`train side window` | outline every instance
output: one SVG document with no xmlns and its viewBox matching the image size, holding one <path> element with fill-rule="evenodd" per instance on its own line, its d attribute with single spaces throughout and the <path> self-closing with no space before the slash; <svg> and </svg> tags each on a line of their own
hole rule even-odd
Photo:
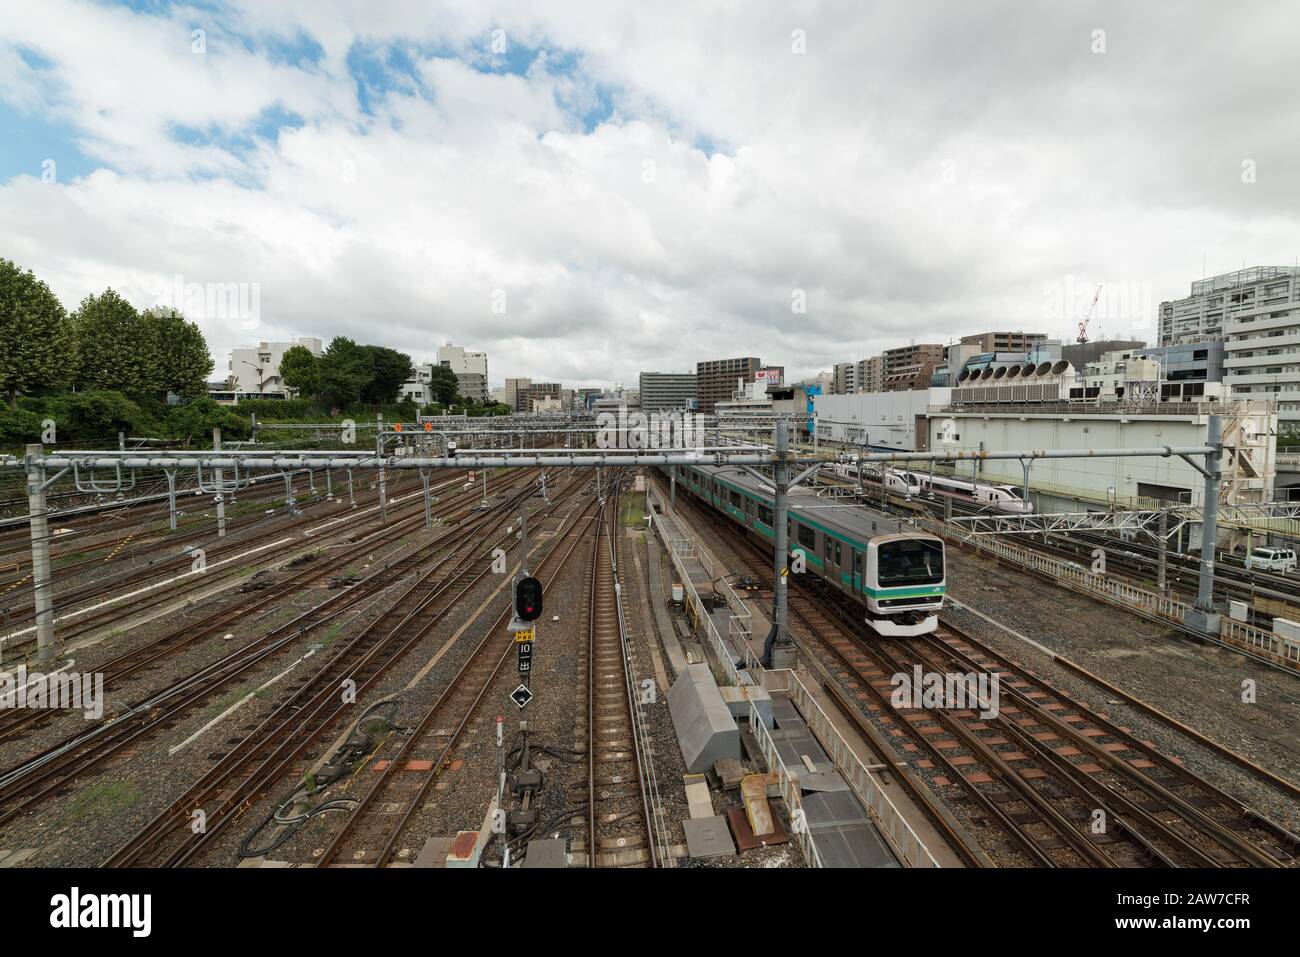
<svg viewBox="0 0 1300 957">
<path fill-rule="evenodd" d="M 816 534 L 814 530 L 807 526 L 800 524 L 798 527 L 798 540 L 801 546 L 807 549 L 815 552 L 816 538 Z"/>
<path fill-rule="evenodd" d="M 829 535 L 824 535 L 824 556 L 827 562 L 830 562 L 833 553 L 832 550 L 832 537 Z"/>
<path fill-rule="evenodd" d="M 840 540 L 836 539 L 835 542 L 835 563 L 838 567 L 842 565 L 842 553 Z"/>
</svg>

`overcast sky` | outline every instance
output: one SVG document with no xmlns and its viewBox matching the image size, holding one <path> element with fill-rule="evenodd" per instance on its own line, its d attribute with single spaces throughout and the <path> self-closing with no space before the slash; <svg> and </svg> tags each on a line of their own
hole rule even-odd
<svg viewBox="0 0 1300 957">
<path fill-rule="evenodd" d="M 1192 279 L 1249 265 L 1295 263 L 1300 255 L 1300 15 L 1290 3 L 828 2 L 471 2 L 308 0 L 189 3 L 0 0 L 0 254 L 36 271 L 68 307 L 111 284 L 139 306 L 179 303 L 203 328 L 222 377 L 229 347 L 269 338 L 346 335 L 429 358 L 443 340 L 488 351 L 493 385 L 512 374 L 579 384 L 634 383 L 640 369 L 692 370 L 697 359 L 756 354 L 796 378 L 894 346 L 1013 326 L 1069 339 L 1101 284 L 1092 336 L 1149 338 L 1158 301 L 1185 296 Z"/>
</svg>

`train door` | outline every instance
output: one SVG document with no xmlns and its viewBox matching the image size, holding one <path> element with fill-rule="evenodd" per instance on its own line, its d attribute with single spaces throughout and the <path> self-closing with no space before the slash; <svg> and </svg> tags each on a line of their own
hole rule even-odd
<svg viewBox="0 0 1300 957">
<path fill-rule="evenodd" d="M 863 555 L 861 549 L 853 548 L 852 553 L 853 568 L 852 573 L 854 592 L 861 593 L 863 589 L 863 583 L 862 579 L 863 569 Z"/>
</svg>

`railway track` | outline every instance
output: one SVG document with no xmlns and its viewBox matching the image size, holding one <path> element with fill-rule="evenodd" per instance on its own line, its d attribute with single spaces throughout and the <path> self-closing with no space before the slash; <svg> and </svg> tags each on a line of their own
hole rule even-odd
<svg viewBox="0 0 1300 957">
<path fill-rule="evenodd" d="M 118 655 L 98 666 L 106 689 L 180 651 L 250 616 L 283 603 L 287 596 L 314 587 L 380 548 L 394 543 L 416 526 L 417 520 L 414 516 L 362 537 L 318 563 L 312 563 L 277 583 L 275 589 L 250 597 L 246 596 Z M 406 554 L 390 560 L 350 588 L 337 593 L 280 628 L 273 630 L 228 656 L 233 663 L 290 633 L 290 625 L 300 630 L 308 620 L 313 628 L 343 611 L 368 598 L 446 543 L 446 534 L 429 541 L 419 541 Z M 0 711 L 0 742 L 23 733 L 53 718 L 50 710 L 20 709 Z M 474 515 L 477 490 L 472 494 L 456 494 L 441 503 L 441 518 L 450 523 L 461 522 Z M 507 488 L 521 480 L 528 481 L 534 470 L 523 470 L 523 474 L 504 481 Z M 136 711 L 145 705 L 139 701 L 128 710 Z M 145 700 L 157 702 L 157 695 Z"/>
<path fill-rule="evenodd" d="M 655 841 L 650 840 L 651 805 L 643 764 L 642 744 L 634 724 L 634 693 L 628 666 L 629 652 L 617 584 L 619 495 L 616 491 L 606 503 L 606 513 L 598 524 L 590 564 L 587 658 L 585 664 L 587 691 L 586 730 L 586 794 L 585 849 L 590 867 L 623 866 L 662 866 Z"/>
<path fill-rule="evenodd" d="M 970 818 L 995 827 L 1014 853 L 1040 866 L 1297 866 L 1295 837 L 1075 699 L 944 623 L 935 635 L 909 639 L 884 639 L 869 631 L 833 594 L 796 581 L 790 592 L 790 609 L 814 641 L 829 652 L 856 703 L 866 702 L 867 718 L 888 736 L 907 739 L 904 757 L 917 770 L 933 773 L 934 784 L 955 802 L 966 802 L 979 813 Z M 969 674 L 990 683 L 993 675 L 1013 703 L 990 715 L 978 703 L 963 707 L 898 707 L 890 696 L 897 675 L 912 675 L 918 666 L 923 674 Z M 751 573 L 771 586 L 763 551 L 737 529 L 692 505 L 729 541 L 750 556 Z M 932 799 L 925 804 L 933 821 L 937 816 Z"/>
<path fill-rule="evenodd" d="M 381 867 L 391 862 L 412 822 L 447 767 L 466 730 L 514 651 L 513 637 L 504 631 L 511 612 L 508 608 L 500 614 L 444 690 L 433 703 L 363 797 L 358 802 L 341 829 L 316 861 L 317 868 L 348 864 Z M 551 547 L 534 572 L 548 591 L 581 543 L 583 533 L 595 522 L 599 526 L 597 507 L 594 500 L 585 507 Z M 428 761 L 431 771 L 418 779 L 402 771 L 416 761 Z"/>
<path fill-rule="evenodd" d="M 197 536 L 189 535 L 173 540 L 165 532 L 146 534 L 145 546 L 155 551 L 163 547 L 169 550 L 193 541 L 205 542 L 206 572 L 192 572 L 193 556 L 184 549 L 149 561 L 143 566 L 129 567 L 55 593 L 53 599 L 59 618 L 56 630 L 59 641 L 64 644 L 87 635 L 121 617 L 124 605 L 112 596 L 130 594 L 132 614 L 203 589 L 225 573 L 237 573 L 243 566 L 236 561 L 246 553 L 253 562 L 262 547 L 298 535 L 300 530 L 336 518 L 345 519 L 339 526 L 350 526 L 354 517 L 350 511 L 330 517 L 328 507 L 323 515 L 309 512 L 294 516 L 279 515 L 268 523 L 255 516 L 242 527 L 254 534 L 241 536 L 236 529 L 228 527 L 228 537 L 219 539 L 212 528 Z M 34 605 L 26 601 L 15 608 L 5 607 L 7 627 L 18 630 L 16 639 L 6 643 L 7 652 L 24 653 L 35 646 Z M 408 514 L 408 527 L 418 511 L 409 503 L 400 510 Z M 116 554 L 90 560 L 89 565 L 105 566 Z M 69 573 L 66 567 L 54 569 L 59 578 Z M 371 503 L 358 514 L 364 514 L 377 506 Z M 452 479 L 439 489 L 456 485 Z M 273 559 L 275 553 L 266 553 L 266 559 Z M 88 610 L 79 613 L 77 606 Z"/>
<path fill-rule="evenodd" d="M 497 528 L 510 520 L 517 499 L 511 499 L 482 516 L 473 527 L 457 529 L 451 551 L 421 570 L 391 606 L 344 645 L 324 668 L 299 681 L 298 687 L 194 785 L 108 858 L 104 866 L 179 866 L 194 860 L 253 802 L 291 774 L 296 764 L 328 731 L 340 723 L 353 705 L 374 691 L 380 678 L 435 627 L 467 592 L 491 570 L 491 550 L 513 540 L 512 529 L 484 547 L 483 539 L 488 527 Z M 198 834 L 188 825 L 198 815 L 204 823 Z M 574 492 L 572 482 L 564 496 Z"/>
<path fill-rule="evenodd" d="M 360 661 L 358 672 L 373 680 L 391 661 L 391 637 L 383 628 L 393 624 L 393 615 L 412 610 L 412 617 L 399 619 L 404 628 L 419 620 L 436 589 L 440 599 L 456 578 L 480 570 L 470 562 L 457 561 L 466 548 L 476 546 L 480 535 L 504 522 L 510 508 L 531 492 L 531 484 L 487 513 L 482 512 L 388 565 L 365 582 L 338 594 L 156 694 L 131 706 L 125 713 L 59 743 L 0 776 L 0 827 L 11 822 L 51 797 L 66 791 L 72 782 L 158 730 L 173 727 L 214 694 L 307 637 L 309 633 L 413 574 L 418 578 L 406 586 L 390 610 L 379 616 L 316 673 L 316 677 L 295 679 L 304 688 L 322 680 L 319 675 L 341 670 L 353 659 Z M 278 713 L 288 714 L 302 705 L 297 694 Z M 378 671 L 366 670 L 378 663 Z"/>
</svg>

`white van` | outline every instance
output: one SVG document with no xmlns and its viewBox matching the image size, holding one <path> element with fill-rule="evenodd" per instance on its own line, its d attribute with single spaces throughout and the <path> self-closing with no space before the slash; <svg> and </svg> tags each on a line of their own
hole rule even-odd
<svg viewBox="0 0 1300 957">
<path fill-rule="evenodd" d="M 1273 547 L 1258 547 L 1253 549 L 1251 553 L 1246 560 L 1246 568 L 1252 570 L 1275 571 L 1285 573 L 1293 571 L 1297 568 L 1297 556 L 1295 550 L 1291 548 Z"/>
</svg>

